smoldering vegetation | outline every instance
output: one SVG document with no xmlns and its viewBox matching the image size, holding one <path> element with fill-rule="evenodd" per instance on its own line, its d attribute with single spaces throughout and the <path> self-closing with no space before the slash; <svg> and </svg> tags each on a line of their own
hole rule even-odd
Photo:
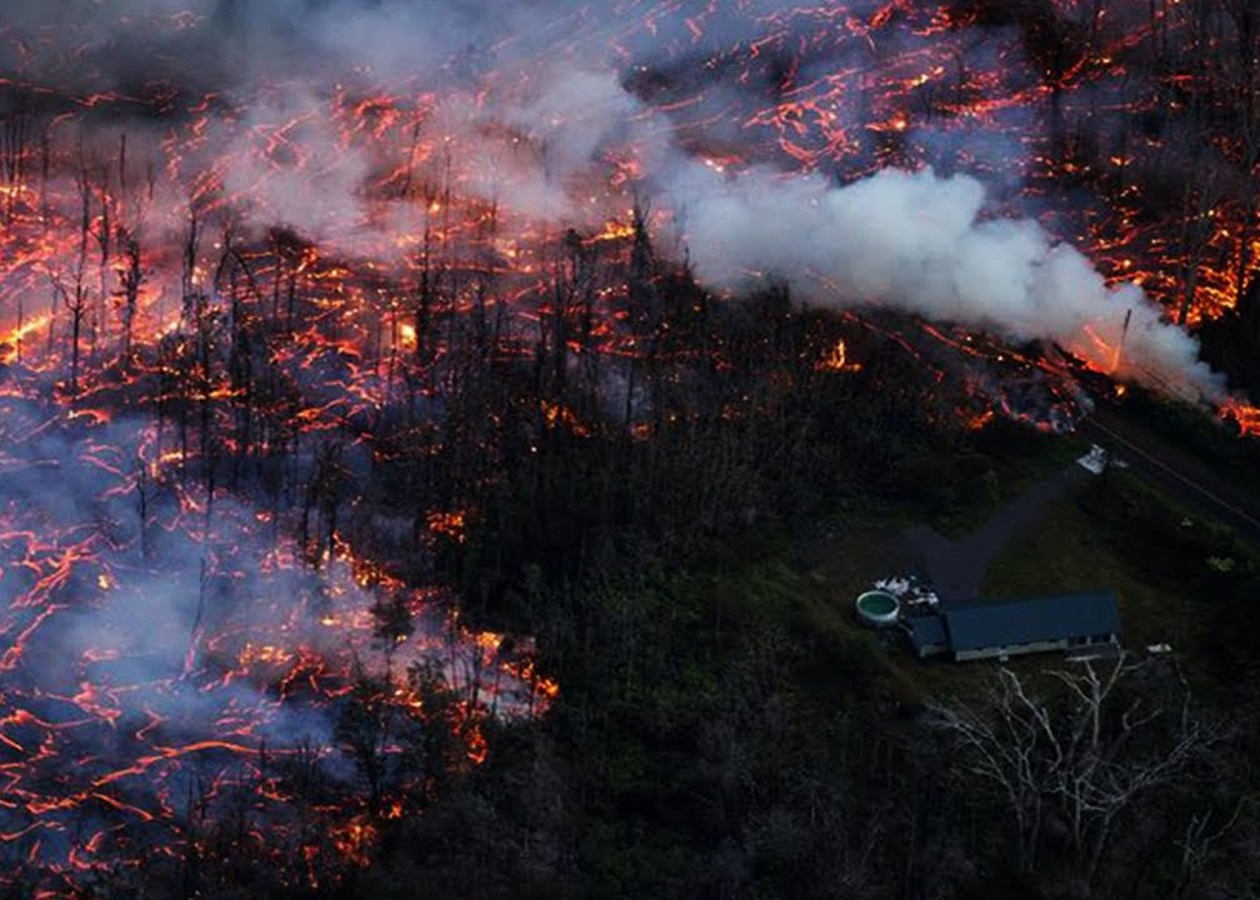
<svg viewBox="0 0 1260 900">
<path fill-rule="evenodd" d="M 1118 98 L 1087 100 L 1108 86 L 1103 80 L 1054 81 L 1142 24 L 1117 20 L 1084 35 L 1047 7 L 1023 40 L 1005 18 L 968 10 L 952 23 L 918 29 L 913 20 L 883 19 L 876 4 L 806 12 L 775 3 L 709 11 L 681 23 L 637 2 L 597 10 L 561 2 L 512 6 L 488 18 L 461 4 L 295 2 L 265 7 L 208 1 L 202 4 L 105 3 L 63 28 L 65 11 L 52 4 L 18 4 L 9 16 L 8 67 L 24 85 L 100 98 L 81 118 L 87 141 L 107 156 L 120 128 L 132 131 L 130 153 L 163 181 L 147 219 L 168 242 L 184 218 L 186 179 L 208 171 L 235 227 L 258 234 L 278 225 L 370 264 L 399 262 L 393 235 L 425 229 L 413 197 L 381 193 L 381 175 L 418 151 L 459 162 L 453 171 L 423 176 L 512 213 L 522 222 L 591 229 L 647 197 L 660 215 L 652 222 L 660 248 L 678 248 L 709 286 L 746 285 L 750 273 L 791 282 L 797 299 L 828 306 L 894 305 L 929 317 L 989 329 L 1016 340 L 1046 339 L 1065 344 L 1096 366 L 1183 396 L 1221 400 L 1225 381 L 1199 363 L 1199 346 L 1165 296 L 1152 300 L 1139 285 L 1099 273 L 1088 257 L 1026 215 L 1053 212 L 1070 222 L 1093 206 L 1064 193 L 1038 200 L 1028 172 L 998 165 L 1064 141 L 1071 115 L 1084 103 L 1091 112 L 1079 125 L 1110 136 L 1128 113 Z M 974 97 L 961 88 L 951 115 L 933 95 L 916 110 L 916 94 L 944 75 L 928 66 L 923 84 L 901 67 L 948 37 L 960 41 L 957 78 L 989 68 L 1050 66 L 1051 114 L 1009 106 L 985 124 L 966 126 L 963 106 L 1000 102 L 1000 90 L 1034 92 L 1034 82 L 993 85 Z M 828 107 L 827 129 L 854 155 L 851 167 L 816 157 L 798 177 L 773 142 L 767 110 L 790 110 L 800 94 Z M 407 144 L 384 145 L 328 113 L 331 105 L 384 95 L 404 107 L 421 94 L 435 98 L 421 103 Z M 195 137 L 172 164 L 166 125 L 142 122 L 145 109 L 187 110 L 201 108 Z M 879 48 L 825 36 L 817 29 L 840 20 L 881 28 Z M 869 174 L 881 165 L 939 167 L 943 175 Z M 1134 62 L 1134 94 L 1150 94 L 1158 76 Z M 905 133 L 899 153 L 866 144 L 871 135 Z M 611 181 L 614 159 L 633 159 L 633 177 Z M 868 89 L 882 80 L 911 82 L 903 94 Z M 781 55 L 764 62 L 748 50 L 765 42 Z M 1123 355 L 1115 351 L 1126 316 L 1132 323 Z M 1023 217 L 994 207 L 1016 197 Z M 148 66 L 147 87 L 127 93 Z M 1165 168 L 1186 162 L 1165 154 Z M 713 169 L 723 152 L 734 160 Z"/>
<path fill-rule="evenodd" d="M 1215 222 L 1239 213 L 1172 144 L 1199 150 L 1245 184 L 1231 119 L 1148 56 L 1178 3 L 1084 22 L 1082 10 L 1032 2 L 1023 19 L 985 3 L 926 16 L 887 6 L 515 4 L 489 16 L 481 4 L 326 2 L 15 4 L 4 24 L 5 325 L 3 478 L 11 490 L 0 554 L 6 714 L 0 834 L 12 888 L 127 896 L 410 896 L 421 882 L 440 896 L 940 896 L 1229 895 L 1254 882 L 1249 729 L 1219 727 L 1222 713 L 1249 722 L 1253 642 L 1244 622 L 1257 564 L 1228 533 L 1194 526 L 1117 476 L 1093 509 L 1115 551 L 1214 601 L 1210 673 L 1189 685 L 1174 663 L 1130 667 L 1088 753 L 1036 756 L 1037 782 L 1013 804 L 943 723 L 1022 727 L 1007 681 L 966 697 L 926 697 L 897 668 L 897 653 L 845 628 L 819 560 L 865 554 L 870 521 L 977 516 L 1021 482 L 1021 464 L 1062 465 L 1052 431 L 1072 425 L 1088 402 L 1054 345 L 1164 391 L 1223 398 L 1185 327 L 1201 317 L 1246 318 L 1246 229 L 1221 236 Z M 1091 709 L 1068 703 L 1056 675 L 1024 681 L 1062 741 Z M 1259 484 L 1246 443 L 1231 442 L 1235 475 Z M 1108 83 L 1104 52 L 1133 72 L 1124 89 Z M 1218 450 L 1232 437 L 1196 419 L 1204 444 Z M 1124 109 L 1132 97 L 1193 116 Z M 1154 710 L 1136 739 L 1125 710 Z"/>
</svg>

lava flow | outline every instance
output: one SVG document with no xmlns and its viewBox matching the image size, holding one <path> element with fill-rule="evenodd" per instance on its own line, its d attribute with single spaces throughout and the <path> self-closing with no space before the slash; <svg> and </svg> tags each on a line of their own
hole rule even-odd
<svg viewBox="0 0 1260 900">
<path fill-rule="evenodd" d="M 298 883 L 338 855 L 333 835 L 358 812 L 416 794 L 411 781 L 427 775 L 390 758 L 397 738 L 419 728 L 449 729 L 468 766 L 482 761 L 485 718 L 530 716 L 542 712 L 556 688 L 531 673 L 527 642 L 465 631 L 437 595 L 407 586 L 338 545 L 319 572 L 307 567 L 295 542 L 267 526 L 267 516 L 222 496 L 211 510 L 153 456 L 155 433 L 136 422 L 82 425 L 57 410 L 11 399 L 3 406 L 5 500 L 0 521 L 0 580 L 4 717 L 0 721 L 3 785 L 0 831 L 7 871 L 18 874 L 31 861 L 46 884 L 71 886 L 140 866 L 155 849 L 173 860 L 194 851 L 230 816 L 246 816 L 258 846 Z M 367 683 L 381 690 L 377 720 L 348 727 L 344 712 L 351 694 Z M 317 807 L 297 812 L 298 782 L 318 771 L 327 786 L 302 800 Z M 356 773 L 368 751 L 380 756 L 378 780 L 364 793 Z M 413 678 L 387 676 L 391 660 L 412 667 Z M 387 608 L 402 609 L 406 618 L 382 616 Z M 310 872 L 295 871 L 293 860 L 303 860 Z"/>
<path fill-rule="evenodd" d="M 844 310 L 890 308 L 916 323 L 902 345 L 949 347 L 981 408 L 961 413 L 976 428 L 998 413 L 1068 428 L 1084 403 L 1071 374 L 1085 369 L 1214 406 L 1245 432 L 1260 432 L 1260 416 L 1202 362 L 1191 329 L 1245 315 L 1260 245 L 1259 80 L 1247 74 L 1260 29 L 1177 0 L 1121 5 L 1055 0 L 1026 4 L 857 0 L 796 6 L 765 0 L 515 4 L 490 17 L 479 4 L 105 0 L 67 18 L 56 3 L 17 2 L 0 14 L 0 500 L 0 768 L 0 854 L 54 893 L 134 868 L 152 854 L 184 859 L 232 821 L 292 884 L 328 880 L 334 859 L 367 859 L 375 817 L 425 792 L 423 770 L 397 758 L 400 732 L 441 729 L 458 743 L 461 767 L 485 758 L 488 722 L 543 713 L 558 687 L 535 672 L 528 639 L 466 631 L 430 577 L 435 557 L 463 541 L 512 441 L 558 432 L 583 440 L 604 416 L 644 439 L 653 413 L 635 367 L 670 344 L 655 282 L 671 266 L 719 295 L 782 280 L 800 301 Z M 477 386 L 507 391 L 523 360 L 552 388 L 579 368 L 601 382 L 603 408 L 571 409 L 559 389 L 500 413 L 479 405 Z M 816 365 L 837 374 L 861 368 L 839 342 Z M 1193 67 L 1172 67 L 1167 50 L 1181 45 Z"/>
</svg>

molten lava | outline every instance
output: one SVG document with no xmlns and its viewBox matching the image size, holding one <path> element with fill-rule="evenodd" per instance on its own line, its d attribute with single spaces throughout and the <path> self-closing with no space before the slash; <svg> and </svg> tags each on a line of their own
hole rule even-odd
<svg viewBox="0 0 1260 900">
<path fill-rule="evenodd" d="M 22 3 L 0 23 L 0 467 L 0 696 L 0 860 L 47 895 L 208 846 L 216 823 L 233 820 L 291 882 L 326 883 L 329 857 L 367 863 L 382 819 L 427 788 L 408 784 L 393 735 L 433 725 L 459 741 L 458 767 L 486 760 L 490 718 L 540 715 L 560 688 L 536 669 L 528 639 L 466 630 L 444 591 L 394 567 L 388 551 L 401 545 L 431 554 L 466 542 L 497 469 L 460 458 L 461 484 L 409 484 L 398 498 L 356 494 L 363 471 L 444 459 L 457 437 L 490 461 L 513 428 L 544 438 L 593 435 L 600 413 L 542 397 L 511 422 L 460 417 L 451 387 L 520 359 L 560 359 L 545 375 L 562 383 L 569 365 L 606 373 L 626 433 L 649 441 L 655 427 L 638 414 L 633 365 L 668 345 L 669 321 L 656 321 L 658 257 L 685 268 L 729 247 L 738 189 L 769 210 L 809 179 L 804 206 L 851 203 L 832 190 L 888 168 L 943 176 L 930 190 L 959 191 L 963 173 L 991 185 L 961 244 L 1015 223 L 994 245 L 1019 249 L 1036 227 L 1053 236 L 1030 271 L 1056 267 L 1092 286 L 1064 245 L 1079 246 L 1098 267 L 1106 305 L 1046 335 L 1097 371 L 1184 389 L 1167 370 L 1148 370 L 1136 352 L 1165 322 L 1133 315 L 1139 285 L 1172 320 L 1195 326 L 1240 305 L 1260 251 L 1253 118 L 1227 110 L 1229 22 L 1198 29 L 1191 4 L 1041 4 L 1037 28 L 1025 28 L 995 3 L 910 2 L 509 4 L 504 16 L 461 17 L 462 4 L 314 4 L 303 22 L 274 23 L 262 4 L 203 4 L 134 16 L 108 0 L 65 22 Z M 1023 308 L 958 329 L 930 322 L 895 341 L 941 372 L 933 348 L 949 348 L 974 403 L 957 415 L 976 429 L 1000 413 L 1046 428 L 1070 427 L 1086 401 L 1048 348 L 985 339 L 1015 331 Z M 894 254 L 892 275 L 862 296 L 795 250 L 819 237 L 766 216 L 739 247 L 779 246 L 795 288 L 815 300 L 855 305 L 887 301 L 910 263 Z M 1205 146 L 1181 146 L 1182 114 L 1223 123 Z M 806 365 L 841 374 L 859 368 L 843 339 Z M 1245 434 L 1260 434 L 1256 409 L 1226 400 L 1220 411 Z M 1183 73 L 1160 62 L 1181 43 L 1203 64 Z M 318 774 L 328 780 L 313 805 L 294 802 Z M 838 252 L 863 234 L 825 235 Z M 954 309 L 911 311 L 949 323 Z M 933 268 L 942 294 L 960 287 Z M 701 218 L 720 226 L 706 246 Z M 874 205 L 855 214 L 875 228 Z"/>
</svg>

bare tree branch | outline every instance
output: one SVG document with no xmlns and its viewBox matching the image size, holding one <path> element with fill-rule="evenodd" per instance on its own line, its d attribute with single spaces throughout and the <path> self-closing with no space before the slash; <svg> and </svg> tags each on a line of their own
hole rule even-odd
<svg viewBox="0 0 1260 900">
<path fill-rule="evenodd" d="M 1100 669 L 1093 661 L 1082 661 L 1079 669 L 1046 671 L 1047 683 L 1037 692 L 1026 678 L 1004 667 L 978 704 L 929 702 L 930 721 L 954 737 L 966 770 L 995 784 L 1007 805 L 1015 832 L 1019 867 L 1027 873 L 1034 869 L 1047 815 L 1065 824 L 1071 852 L 1086 887 L 1093 881 L 1116 822 L 1138 796 L 1175 778 L 1202 750 L 1223 736 L 1193 716 L 1189 687 L 1179 670 L 1172 680 L 1180 698 L 1175 716 L 1169 716 L 1168 700 L 1159 701 L 1160 691 L 1138 691 L 1137 681 L 1148 674 L 1155 662 L 1122 655 Z"/>
</svg>

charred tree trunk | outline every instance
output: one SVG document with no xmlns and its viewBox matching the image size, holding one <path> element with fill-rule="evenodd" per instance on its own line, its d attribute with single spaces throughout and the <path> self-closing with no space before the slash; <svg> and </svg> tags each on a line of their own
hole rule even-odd
<svg viewBox="0 0 1260 900">
<path fill-rule="evenodd" d="M 12 223 L 25 184 L 33 129 L 32 119 L 29 113 L 19 106 L 4 116 L 0 123 L 0 177 L 8 189 L 5 194 L 4 217 L 6 224 Z"/>
<path fill-rule="evenodd" d="M 123 267 L 119 274 L 121 285 L 120 290 L 122 303 L 121 316 L 122 321 L 120 359 L 124 371 L 129 370 L 133 362 L 134 338 L 135 321 L 138 309 L 140 289 L 144 279 L 141 256 L 140 245 L 134 234 L 123 226 L 119 226 L 117 240 L 122 253 Z"/>
<path fill-rule="evenodd" d="M 109 312 L 108 308 L 110 293 L 108 282 L 108 277 L 113 235 L 112 216 L 112 202 L 108 188 L 108 172 L 103 169 L 101 173 L 100 192 L 100 212 L 94 224 L 93 235 L 98 250 L 97 263 L 98 300 L 91 324 L 90 345 L 94 358 L 104 344 L 109 340 Z"/>
<path fill-rule="evenodd" d="M 82 162 L 82 148 L 80 148 L 81 165 L 78 172 L 77 183 L 80 199 L 80 223 L 78 248 L 70 283 L 66 282 L 58 272 L 52 274 L 55 295 L 70 315 L 70 329 L 68 392 L 71 398 L 78 395 L 82 327 L 88 308 L 88 291 L 86 283 L 88 248 L 92 230 L 91 203 L 91 190 L 86 167 Z"/>
</svg>

